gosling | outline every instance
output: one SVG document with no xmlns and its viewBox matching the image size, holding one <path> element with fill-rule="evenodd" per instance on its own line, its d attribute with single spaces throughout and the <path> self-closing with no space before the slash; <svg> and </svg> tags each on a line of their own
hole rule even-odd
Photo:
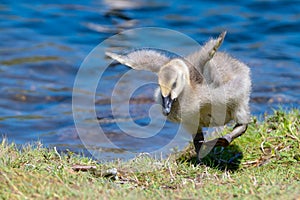
<svg viewBox="0 0 300 200">
<path fill-rule="evenodd" d="M 226 147 L 236 138 L 240 136 L 247 130 L 247 126 L 250 120 L 249 99 L 251 88 L 250 70 L 247 65 L 231 57 L 227 53 L 217 51 L 223 42 L 226 32 L 222 32 L 217 39 L 211 39 L 206 43 L 197 51 L 185 57 L 174 57 L 155 49 L 138 49 L 123 55 L 107 52 L 106 55 L 125 65 L 137 70 L 146 70 L 151 71 L 157 74 L 159 87 L 155 94 L 155 98 L 162 106 L 162 112 L 171 121 L 183 124 L 186 129 L 193 135 L 193 140 L 196 151 L 198 154 L 203 144 Z M 210 127 L 223 126 L 233 120 L 236 124 L 231 132 L 221 137 L 210 140 L 205 140 L 202 127 Z"/>
</svg>

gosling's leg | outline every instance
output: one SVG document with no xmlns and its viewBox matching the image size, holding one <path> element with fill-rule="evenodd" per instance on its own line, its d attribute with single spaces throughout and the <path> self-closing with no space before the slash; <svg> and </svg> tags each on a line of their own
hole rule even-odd
<svg viewBox="0 0 300 200">
<path fill-rule="evenodd" d="M 227 134 L 220 138 L 216 138 L 216 139 L 205 142 L 205 144 L 209 145 L 220 146 L 226 147 L 236 138 L 242 135 L 247 129 L 248 124 L 235 124 L 237 125 L 233 128 L 232 132 Z"/>
<path fill-rule="evenodd" d="M 196 135 L 194 137 L 193 141 L 195 149 L 195 150 L 198 156 L 198 154 L 204 141 L 204 138 L 202 130 L 203 129 L 199 130 L 198 130 Z"/>
<path fill-rule="evenodd" d="M 236 125 L 233 129 L 231 133 L 225 135 L 222 137 L 228 141 L 228 143 L 230 143 L 236 138 L 242 135 L 246 132 L 248 125 L 246 124 L 236 124 Z"/>
</svg>

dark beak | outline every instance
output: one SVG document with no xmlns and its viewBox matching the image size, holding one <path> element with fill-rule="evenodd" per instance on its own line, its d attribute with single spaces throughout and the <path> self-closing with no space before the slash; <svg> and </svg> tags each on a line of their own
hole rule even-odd
<svg viewBox="0 0 300 200">
<path fill-rule="evenodd" d="M 168 97 L 163 97 L 162 95 L 162 107 L 163 107 L 162 111 L 165 116 L 169 115 L 170 111 L 171 111 L 171 107 L 174 100 L 172 98 L 171 100 L 171 95 L 166 96 Z"/>
</svg>

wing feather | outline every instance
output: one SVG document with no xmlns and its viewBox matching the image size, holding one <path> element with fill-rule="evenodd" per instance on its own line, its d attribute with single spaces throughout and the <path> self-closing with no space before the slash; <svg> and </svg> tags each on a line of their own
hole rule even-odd
<svg viewBox="0 0 300 200">
<path fill-rule="evenodd" d="M 225 31 L 221 33 L 218 38 L 209 40 L 206 44 L 201 47 L 200 50 L 187 56 L 186 59 L 187 60 L 195 67 L 201 71 L 199 72 L 203 72 L 203 68 L 208 61 L 211 60 L 223 42 L 224 39 L 226 35 L 226 31 Z"/>
<path fill-rule="evenodd" d="M 134 69 L 139 70 L 146 70 L 151 71 L 157 73 L 161 67 L 167 63 L 171 60 L 172 56 L 168 55 L 163 51 L 162 51 L 155 49 L 137 49 L 135 50 L 130 52 L 122 55 L 110 52 L 106 52 L 106 55 L 119 62 Z"/>
</svg>

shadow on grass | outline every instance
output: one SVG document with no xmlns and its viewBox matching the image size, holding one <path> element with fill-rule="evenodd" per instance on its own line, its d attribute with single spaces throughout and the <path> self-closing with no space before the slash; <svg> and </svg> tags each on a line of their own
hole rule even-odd
<svg viewBox="0 0 300 200">
<path fill-rule="evenodd" d="M 225 148 L 221 147 L 214 147 L 211 152 L 199 161 L 199 159 L 197 159 L 196 153 L 190 154 L 183 157 L 182 157 L 177 161 L 182 161 L 190 163 L 194 165 L 198 165 L 200 164 L 204 165 L 223 171 L 231 171 L 233 172 L 239 169 L 243 155 L 242 151 L 239 146 L 235 145 L 231 145 Z"/>
</svg>

